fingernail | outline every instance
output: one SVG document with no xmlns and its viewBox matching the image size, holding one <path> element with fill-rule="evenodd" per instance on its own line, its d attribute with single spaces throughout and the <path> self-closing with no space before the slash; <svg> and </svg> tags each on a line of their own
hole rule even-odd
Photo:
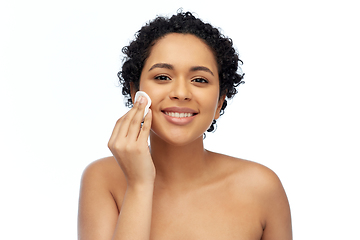
<svg viewBox="0 0 360 240">
<path fill-rule="evenodd" d="M 136 101 L 136 102 L 140 102 L 140 101 L 142 97 L 140 96 Z"/>
<path fill-rule="evenodd" d="M 140 96 L 138 100 L 140 104 L 144 103 L 144 97 Z"/>
</svg>

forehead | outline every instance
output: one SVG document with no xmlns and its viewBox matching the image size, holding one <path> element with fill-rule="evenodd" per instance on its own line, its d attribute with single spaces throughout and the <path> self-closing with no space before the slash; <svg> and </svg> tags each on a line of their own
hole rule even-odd
<svg viewBox="0 0 360 240">
<path fill-rule="evenodd" d="M 169 63 L 177 67 L 204 66 L 208 67 L 212 70 L 217 73 L 217 65 L 215 57 L 211 48 L 201 39 L 193 35 L 189 34 L 171 33 L 158 40 L 152 48 L 149 56 L 145 64 L 145 68 L 155 63 Z"/>
</svg>

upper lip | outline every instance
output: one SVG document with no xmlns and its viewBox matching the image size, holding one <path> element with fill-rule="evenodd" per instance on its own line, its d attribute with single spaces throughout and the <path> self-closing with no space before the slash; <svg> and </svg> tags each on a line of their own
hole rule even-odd
<svg viewBox="0 0 360 240">
<path fill-rule="evenodd" d="M 180 107 L 169 107 L 161 110 L 163 111 L 161 112 L 171 112 L 186 113 L 191 113 L 195 114 L 199 113 L 197 111 L 190 108 Z"/>
</svg>

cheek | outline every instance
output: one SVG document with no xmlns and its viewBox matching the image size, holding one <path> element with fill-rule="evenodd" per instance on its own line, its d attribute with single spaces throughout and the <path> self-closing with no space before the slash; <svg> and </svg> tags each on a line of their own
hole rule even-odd
<svg viewBox="0 0 360 240">
<path fill-rule="evenodd" d="M 198 99 L 206 110 L 210 112 L 215 112 L 217 108 L 219 100 L 218 91 L 216 90 L 212 90 L 214 91 L 205 92 L 198 96 Z"/>
<path fill-rule="evenodd" d="M 140 86 L 140 90 L 146 92 L 152 101 L 152 106 L 159 102 L 163 94 L 163 90 L 162 92 L 159 88 L 146 86 Z"/>
<path fill-rule="evenodd" d="M 146 79 L 141 78 L 140 80 L 139 89 L 141 91 L 143 91 L 147 93 L 152 101 L 153 103 L 156 99 L 156 96 L 158 96 L 159 92 L 158 88 L 152 86 L 151 82 L 146 80 Z"/>
</svg>

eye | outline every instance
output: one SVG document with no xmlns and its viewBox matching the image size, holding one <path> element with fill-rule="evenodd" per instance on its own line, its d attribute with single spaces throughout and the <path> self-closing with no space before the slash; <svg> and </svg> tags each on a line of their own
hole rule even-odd
<svg viewBox="0 0 360 240">
<path fill-rule="evenodd" d="M 203 78 L 196 78 L 192 80 L 192 82 L 199 83 L 208 83 L 208 80 L 207 80 Z"/>
<path fill-rule="evenodd" d="M 160 76 L 156 76 L 155 79 L 158 80 L 164 81 L 169 80 L 171 80 L 168 76 L 164 75 L 158 75 Z"/>
</svg>

